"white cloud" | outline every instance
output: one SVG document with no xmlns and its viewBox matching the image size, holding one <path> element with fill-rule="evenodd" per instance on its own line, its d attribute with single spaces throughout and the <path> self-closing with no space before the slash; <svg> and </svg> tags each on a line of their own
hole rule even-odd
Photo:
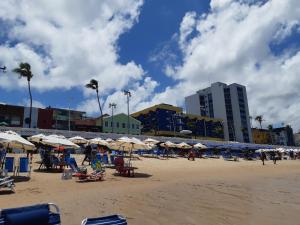
<svg viewBox="0 0 300 225">
<path fill-rule="evenodd" d="M 92 78 L 98 79 L 102 86 L 103 91 L 119 90 L 129 83 L 142 79 L 144 72 L 140 66 L 133 62 L 122 64 L 118 62 L 118 51 L 117 42 L 121 34 L 131 28 L 138 19 L 142 0 L 109 0 L 99 1 L 93 0 L 85 1 L 35 0 L 31 1 L 21 0 L 10 0 L 8 1 L 0 1 L 0 19 L 7 27 L 6 31 L 7 41 L 0 46 L 0 62 L 5 64 L 10 69 L 16 67 L 20 61 L 26 61 L 31 64 L 34 76 L 32 83 L 32 87 L 41 91 L 62 88 L 81 87 Z M 27 85 L 25 81 L 12 76 L 0 76 L 0 87 L 14 89 Z"/>
<path fill-rule="evenodd" d="M 36 100 L 33 100 L 32 105 L 33 107 L 38 108 L 46 108 L 46 107 L 43 103 Z M 27 106 L 28 107 L 30 106 L 30 102 L 29 99 L 23 99 L 21 103 L 17 105 Z"/>
<path fill-rule="evenodd" d="M 188 95 L 217 81 L 230 83 L 234 82 L 243 84 L 247 86 L 250 112 L 253 116 L 260 114 L 264 115 L 266 125 L 280 121 L 292 124 L 296 129 L 300 128 L 299 116 L 300 110 L 299 94 L 300 78 L 300 52 L 295 49 L 285 49 L 283 54 L 275 56 L 270 49 L 270 43 L 280 43 L 291 34 L 292 29 L 298 26 L 300 19 L 300 2 L 296 0 L 270 0 L 262 5 L 262 1 L 247 1 L 211 0 L 211 6 L 212 10 L 209 14 L 197 15 L 193 12 L 188 12 L 183 19 L 179 31 L 179 40 L 185 40 L 178 42 L 179 46 L 183 46 L 182 51 L 184 56 L 181 65 L 167 65 L 166 70 L 173 79 L 178 81 L 178 85 L 171 87 L 167 87 L 165 91 L 154 96 L 151 102 L 167 101 L 171 103 L 184 104 L 184 96 Z M 193 32 L 194 37 L 185 38 Z"/>
</svg>

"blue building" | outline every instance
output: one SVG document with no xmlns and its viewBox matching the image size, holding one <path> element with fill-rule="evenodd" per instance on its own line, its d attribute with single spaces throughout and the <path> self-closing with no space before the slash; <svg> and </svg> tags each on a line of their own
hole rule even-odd
<svg viewBox="0 0 300 225">
<path fill-rule="evenodd" d="M 159 104 L 132 114 L 131 116 L 142 122 L 142 134 L 148 135 L 167 136 L 186 136 L 186 134 L 182 134 L 182 130 L 189 130 L 193 133 L 189 135 L 195 138 L 201 138 L 217 140 L 224 140 L 223 121 L 220 119 L 206 117 L 202 116 L 187 114 L 183 113 L 182 108 L 166 104 Z"/>
</svg>

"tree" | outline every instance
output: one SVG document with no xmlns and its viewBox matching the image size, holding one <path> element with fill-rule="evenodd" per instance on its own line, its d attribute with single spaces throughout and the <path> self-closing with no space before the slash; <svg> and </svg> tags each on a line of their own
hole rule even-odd
<svg viewBox="0 0 300 225">
<path fill-rule="evenodd" d="M 273 138 L 272 134 L 273 132 L 273 126 L 272 125 L 268 125 L 269 134 L 270 136 L 272 146 L 273 144 Z"/>
<path fill-rule="evenodd" d="M 102 108 L 100 103 L 99 92 L 99 88 L 98 81 L 94 79 L 92 79 L 91 78 L 90 83 L 86 84 L 85 87 L 88 88 L 92 89 L 96 91 L 97 99 L 99 107 L 101 119 L 102 128 L 102 132 L 103 132 L 103 128 L 104 124 L 103 119 L 103 115 Z"/>
<path fill-rule="evenodd" d="M 31 68 L 30 64 L 25 62 L 24 64 L 23 62 L 18 65 L 20 66 L 14 69 L 13 68 L 13 72 L 18 74 L 19 76 L 19 78 L 26 78 L 28 83 L 28 88 L 30 100 L 30 106 L 29 123 L 29 128 L 31 128 L 32 112 L 32 96 L 30 82 L 33 76 L 32 71 L 31 73 Z"/>
<path fill-rule="evenodd" d="M 259 115 L 255 117 L 255 121 L 257 121 L 260 125 L 260 129 L 262 129 L 262 125 L 263 117 L 262 115 Z"/>
</svg>

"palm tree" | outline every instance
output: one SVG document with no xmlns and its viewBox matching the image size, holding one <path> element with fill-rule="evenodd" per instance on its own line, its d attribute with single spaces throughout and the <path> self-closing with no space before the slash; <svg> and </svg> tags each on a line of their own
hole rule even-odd
<svg viewBox="0 0 300 225">
<path fill-rule="evenodd" d="M 262 129 L 262 125 L 263 117 L 262 115 L 259 115 L 255 117 L 255 121 L 257 121 L 260 125 L 261 130 Z"/>
<path fill-rule="evenodd" d="M 19 76 L 19 78 L 26 78 L 28 83 L 28 88 L 30 100 L 30 106 L 29 123 L 29 128 L 31 128 L 32 109 L 32 98 L 30 82 L 33 76 L 32 71 L 31 73 L 31 68 L 30 64 L 25 62 L 24 64 L 23 62 L 18 65 L 20 66 L 14 69 L 13 68 L 13 72 L 18 74 Z"/>
<path fill-rule="evenodd" d="M 272 146 L 273 144 L 273 136 L 272 138 L 273 126 L 272 125 L 268 125 L 269 134 L 270 136 Z"/>
<path fill-rule="evenodd" d="M 99 92 L 99 88 L 98 81 L 94 79 L 92 79 L 91 78 L 90 83 L 86 84 L 85 87 L 88 88 L 92 89 L 96 91 L 97 98 L 100 112 L 101 116 L 100 114 L 101 118 L 102 130 L 103 131 L 104 122 L 103 121 L 103 115 L 102 108 L 100 103 Z"/>
</svg>

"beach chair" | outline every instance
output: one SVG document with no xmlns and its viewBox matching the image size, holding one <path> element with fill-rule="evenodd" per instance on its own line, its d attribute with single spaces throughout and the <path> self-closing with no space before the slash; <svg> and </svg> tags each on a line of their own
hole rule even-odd
<svg viewBox="0 0 300 225">
<path fill-rule="evenodd" d="M 59 209 L 55 204 L 51 203 L 47 204 L 42 204 L 30 206 L 16 208 L 4 209 L 0 210 L 0 225 L 60 225 L 60 213 Z M 54 208 L 55 212 L 52 212 L 50 208 Z"/>
<path fill-rule="evenodd" d="M 76 161 L 75 158 L 70 158 L 69 161 L 69 165 L 73 172 L 73 176 L 80 176 L 82 174 L 86 174 L 87 172 L 87 168 L 85 167 L 80 167 L 78 166 Z"/>
<path fill-rule="evenodd" d="M 100 161 L 96 159 L 92 161 L 91 167 L 93 168 L 93 172 L 92 172 L 89 174 L 81 174 L 75 177 L 78 177 L 80 182 L 84 182 L 99 181 L 103 180 L 103 179 L 105 175 L 105 171 L 102 166 Z"/>
<path fill-rule="evenodd" d="M 130 167 L 126 166 L 125 165 L 123 157 L 116 157 L 115 160 L 115 166 L 116 170 L 119 174 L 120 175 L 134 176 L 134 169 L 135 169 L 134 167 Z"/>
<path fill-rule="evenodd" d="M 5 161 L 5 165 L 4 167 L 7 172 L 14 172 L 14 157 L 6 157 Z"/>
<path fill-rule="evenodd" d="M 113 165 L 115 165 L 115 155 L 110 155 L 110 163 Z"/>
<path fill-rule="evenodd" d="M 30 177 L 31 171 L 31 167 L 29 162 L 29 158 L 25 157 L 20 157 L 19 160 L 19 166 L 20 167 L 16 168 L 16 175 L 19 176 L 21 172 L 22 173 L 28 173 L 28 177 Z"/>
<path fill-rule="evenodd" d="M 106 154 L 104 154 L 102 158 L 102 161 L 101 162 L 105 165 L 109 165 L 108 155 Z"/>
<path fill-rule="evenodd" d="M 0 189 L 5 188 L 11 189 L 10 190 L 10 191 L 14 192 L 14 180 L 10 177 L 0 177 Z M 1 218 L 0 220 L 1 221 Z M 1 225 L 1 222 L 0 223 Z"/>
<path fill-rule="evenodd" d="M 126 220 L 123 216 L 119 215 L 113 215 L 109 216 L 96 218 L 87 218 L 82 221 L 81 225 L 127 225 L 127 221 Z"/>
</svg>

